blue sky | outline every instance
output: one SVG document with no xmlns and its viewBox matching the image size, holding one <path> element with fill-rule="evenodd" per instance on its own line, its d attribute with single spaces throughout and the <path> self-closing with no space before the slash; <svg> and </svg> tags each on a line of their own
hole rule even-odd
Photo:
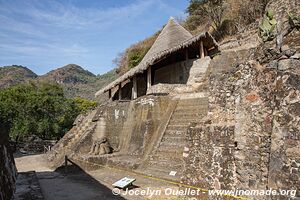
<svg viewBox="0 0 300 200">
<path fill-rule="evenodd" d="M 96 74 L 102 74 L 114 68 L 112 61 L 118 54 L 132 44 L 149 36 L 161 28 L 168 20 L 170 16 L 181 18 L 185 18 L 185 10 L 188 4 L 188 0 L 80 0 L 4 0 L 0 0 L 0 66 L 10 65 L 14 64 L 26 66 L 33 70 L 37 74 L 41 75 L 51 70 L 65 65 L 71 63 L 75 63 Z"/>
</svg>

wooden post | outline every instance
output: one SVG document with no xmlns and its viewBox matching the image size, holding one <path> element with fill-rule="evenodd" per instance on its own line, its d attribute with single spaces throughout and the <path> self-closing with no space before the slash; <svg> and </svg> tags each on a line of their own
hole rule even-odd
<svg viewBox="0 0 300 200">
<path fill-rule="evenodd" d="M 135 75 L 132 80 L 133 80 L 132 95 L 132 99 L 136 99 L 137 97 L 137 80 L 136 75 Z"/>
<path fill-rule="evenodd" d="M 122 98 L 122 91 L 121 82 L 118 86 L 118 99 L 121 100 Z"/>
<path fill-rule="evenodd" d="M 188 48 L 186 48 L 185 51 L 185 60 L 187 61 L 189 59 L 188 56 Z"/>
<path fill-rule="evenodd" d="M 208 52 L 206 48 L 204 48 L 204 52 L 205 56 L 208 56 Z"/>
<path fill-rule="evenodd" d="M 111 90 L 110 88 L 108 91 L 109 99 L 112 97 Z"/>
<path fill-rule="evenodd" d="M 65 157 L 64 166 L 65 174 L 67 174 L 67 166 L 68 158 L 66 154 Z"/>
<path fill-rule="evenodd" d="M 204 58 L 206 56 L 204 54 L 203 41 L 200 41 L 200 58 Z"/>
<path fill-rule="evenodd" d="M 151 72 L 151 66 L 149 66 L 149 68 L 147 70 L 147 89 L 151 87 L 152 83 L 152 79 L 151 75 L 152 77 Z"/>
</svg>

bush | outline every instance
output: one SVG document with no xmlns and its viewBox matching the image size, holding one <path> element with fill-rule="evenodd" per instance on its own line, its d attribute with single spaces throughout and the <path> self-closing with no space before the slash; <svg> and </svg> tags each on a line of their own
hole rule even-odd
<svg viewBox="0 0 300 200">
<path fill-rule="evenodd" d="M 74 97 L 74 101 L 76 105 L 76 106 L 80 113 L 84 114 L 88 112 L 88 111 L 93 109 L 96 108 L 97 104 L 97 102 L 88 100 L 80 97 L 76 97 L 75 99 Z"/>
<path fill-rule="evenodd" d="M 289 14 L 289 23 L 291 27 L 292 28 L 296 28 L 299 32 L 300 30 L 300 16 L 294 16 L 291 14 Z"/>
<path fill-rule="evenodd" d="M 115 58 L 112 62 L 118 66 L 116 72 L 119 76 L 123 74 L 132 68 L 138 65 L 146 54 L 156 39 L 160 32 L 160 30 L 150 37 L 131 46 L 125 50 L 125 52 L 118 54 L 117 58 Z"/>
<path fill-rule="evenodd" d="M 136 66 L 141 62 L 143 58 L 146 54 L 149 49 L 149 47 L 143 47 L 141 48 L 134 48 L 130 51 L 128 53 L 128 62 L 129 68 L 132 68 Z"/>
</svg>

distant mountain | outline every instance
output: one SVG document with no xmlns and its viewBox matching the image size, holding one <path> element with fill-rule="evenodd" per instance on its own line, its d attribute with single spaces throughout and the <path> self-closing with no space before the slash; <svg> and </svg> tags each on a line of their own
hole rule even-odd
<svg viewBox="0 0 300 200">
<path fill-rule="evenodd" d="M 82 67 L 75 64 L 69 64 L 65 66 L 51 71 L 44 75 L 38 78 L 58 82 L 56 83 L 67 84 L 83 84 L 90 83 L 95 81 L 96 75 L 88 71 L 83 69 Z"/>
<path fill-rule="evenodd" d="M 13 66 L 8 66 L 0 67 L 0 88 L 3 88 L 26 82 L 26 81 L 34 79 L 38 77 L 39 76 L 26 67 L 21 66 L 17 65 L 11 65 Z"/>
<path fill-rule="evenodd" d="M 59 84 L 64 88 L 66 96 L 72 98 L 77 96 L 93 100 L 95 100 L 94 94 L 98 90 L 116 78 L 117 76 L 114 70 L 102 75 L 95 75 L 87 70 L 83 69 L 81 66 L 74 64 L 69 64 L 65 66 L 51 71 L 44 75 L 40 76 L 37 75 L 29 69 L 25 67 L 16 65 L 10 66 L 0 67 L 0 88 L 4 88 L 21 83 L 24 83 L 30 80 L 35 81 L 46 81 L 55 82 Z"/>
</svg>

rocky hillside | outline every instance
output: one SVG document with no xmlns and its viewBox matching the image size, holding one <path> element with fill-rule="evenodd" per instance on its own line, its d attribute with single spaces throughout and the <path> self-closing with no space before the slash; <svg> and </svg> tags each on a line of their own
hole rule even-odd
<svg viewBox="0 0 300 200">
<path fill-rule="evenodd" d="M 26 67 L 15 65 L 11 65 L 13 66 L 8 66 L 0 67 L 0 88 L 7 87 L 28 81 L 29 80 L 37 78 L 37 75 L 29 69 Z"/>
<path fill-rule="evenodd" d="M 75 64 L 69 64 L 65 66 L 51 71 L 44 75 L 40 77 L 38 79 L 52 81 L 63 84 L 83 84 L 91 82 L 97 76 L 92 73 L 88 71 L 83 69 L 82 67 Z"/>
<path fill-rule="evenodd" d="M 3 88 L 18 84 L 27 82 L 31 80 L 34 81 L 47 81 L 54 82 L 58 83 L 62 85 L 65 91 L 66 96 L 72 98 L 77 96 L 89 99 L 94 99 L 94 93 L 101 88 L 101 87 L 115 79 L 116 77 L 114 70 L 102 75 L 95 75 L 92 73 L 75 64 L 69 64 L 65 66 L 51 71 L 41 76 L 37 75 L 29 69 L 25 67 L 16 65 L 10 66 L 0 67 L 0 88 Z"/>
<path fill-rule="evenodd" d="M 90 99 L 94 99 L 94 93 L 98 90 L 104 85 L 116 78 L 114 71 L 111 71 L 103 75 L 97 76 L 90 72 L 84 69 L 80 66 L 74 64 L 70 64 L 63 67 L 53 70 L 42 76 L 38 77 L 38 80 L 43 81 L 49 81 L 56 82 L 62 85 L 65 90 L 65 94 L 69 97 L 74 97 L 78 96 Z"/>
</svg>

